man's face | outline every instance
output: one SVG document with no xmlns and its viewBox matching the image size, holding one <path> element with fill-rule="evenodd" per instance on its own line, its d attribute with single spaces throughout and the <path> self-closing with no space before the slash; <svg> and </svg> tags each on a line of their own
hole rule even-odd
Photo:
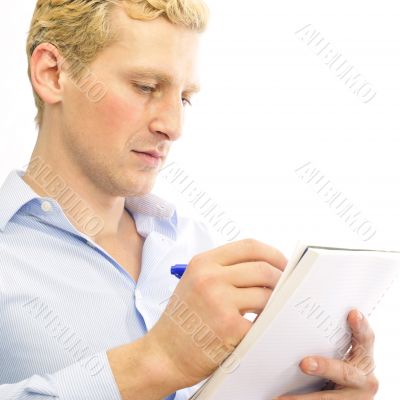
<svg viewBox="0 0 400 400">
<path fill-rule="evenodd" d="M 122 9 L 115 9 L 112 18 L 113 27 L 119 32 L 117 41 L 101 52 L 89 68 L 94 77 L 106 87 L 106 94 L 96 102 L 65 74 L 62 79 L 65 89 L 61 106 L 61 145 L 84 176 L 107 193 L 118 196 L 140 195 L 151 191 L 157 174 L 164 161 L 172 142 L 180 137 L 182 129 L 184 109 L 188 105 L 183 98 L 190 98 L 192 90 L 197 83 L 196 64 L 199 34 L 182 27 L 175 26 L 162 17 L 152 21 L 141 21 L 130 19 Z M 165 81 L 145 71 L 157 72 L 170 77 L 171 81 Z"/>
</svg>

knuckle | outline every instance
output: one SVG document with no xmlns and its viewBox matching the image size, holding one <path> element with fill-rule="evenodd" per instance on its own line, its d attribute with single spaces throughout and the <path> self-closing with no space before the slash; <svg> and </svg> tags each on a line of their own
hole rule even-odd
<svg viewBox="0 0 400 400">
<path fill-rule="evenodd" d="M 263 278 L 267 283 L 271 278 L 272 274 L 272 273 L 268 263 L 260 261 L 256 263 L 256 267 L 257 271 Z"/>
<path fill-rule="evenodd" d="M 276 248 L 274 247 L 270 247 L 271 252 L 275 257 L 276 258 L 278 259 L 283 258 L 281 259 L 285 258 L 282 252 Z"/>
<path fill-rule="evenodd" d="M 260 273 L 264 273 L 268 272 L 269 268 L 269 264 L 267 262 L 261 261 L 259 261 L 255 263 L 257 269 Z"/>
<path fill-rule="evenodd" d="M 288 261 L 283 253 L 278 249 L 274 247 L 271 247 L 271 252 L 272 252 L 274 257 L 276 260 L 280 260 L 285 267 Z"/>
<path fill-rule="evenodd" d="M 192 274 L 191 281 L 191 286 L 195 294 L 203 296 L 201 297 L 208 302 L 216 298 L 216 288 L 218 283 L 217 274 L 211 271 L 199 271 L 193 275 Z"/>
<path fill-rule="evenodd" d="M 247 239 L 243 239 L 240 243 L 244 250 L 251 251 L 253 250 L 261 243 L 256 240 L 251 238 L 245 238 Z"/>
<path fill-rule="evenodd" d="M 261 262 L 261 261 L 256 263 L 256 271 L 257 273 L 260 277 L 266 286 L 273 288 L 276 284 L 280 277 L 282 273 L 281 271 L 267 263 L 268 262 Z"/>
<path fill-rule="evenodd" d="M 196 254 L 191 260 L 189 265 L 194 267 L 196 268 L 205 264 L 206 262 L 207 264 L 206 256 L 203 254 Z"/>
<path fill-rule="evenodd" d="M 349 364 L 345 362 L 343 363 L 342 364 L 342 374 L 343 382 L 347 385 L 348 385 L 352 384 L 355 380 L 355 369 Z"/>
</svg>

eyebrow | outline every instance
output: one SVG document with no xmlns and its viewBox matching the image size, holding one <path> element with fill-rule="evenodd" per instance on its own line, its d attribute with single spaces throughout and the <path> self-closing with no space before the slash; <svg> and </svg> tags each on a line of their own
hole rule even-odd
<svg viewBox="0 0 400 400">
<path fill-rule="evenodd" d="M 174 78 L 170 75 L 156 69 L 150 68 L 136 68 L 131 71 L 131 75 L 139 79 L 153 79 L 170 86 L 174 83 Z M 200 85 L 196 83 L 191 83 L 186 87 L 185 92 L 188 93 L 198 93 L 201 89 Z"/>
</svg>

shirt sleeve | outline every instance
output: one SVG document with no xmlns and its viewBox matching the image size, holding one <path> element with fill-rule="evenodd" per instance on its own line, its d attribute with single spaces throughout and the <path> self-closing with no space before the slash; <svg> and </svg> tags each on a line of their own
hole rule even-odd
<svg viewBox="0 0 400 400">
<path fill-rule="evenodd" d="M 191 398 L 200 388 L 201 387 L 207 382 L 208 378 L 206 378 L 206 379 L 200 382 L 193 386 L 186 388 L 180 390 L 176 392 L 176 396 L 173 400 L 187 400 Z"/>
<path fill-rule="evenodd" d="M 84 368 L 85 363 L 88 364 L 93 360 L 93 356 L 80 360 L 80 361 L 52 374 L 38 375 L 34 375 L 22 381 L 16 383 L 0 385 L 0 399 L 5 400 L 48 400 L 52 399 L 67 400 L 122 400 L 108 360 L 106 352 L 102 352 L 95 355 L 99 366 L 91 372 L 89 368 Z"/>
</svg>

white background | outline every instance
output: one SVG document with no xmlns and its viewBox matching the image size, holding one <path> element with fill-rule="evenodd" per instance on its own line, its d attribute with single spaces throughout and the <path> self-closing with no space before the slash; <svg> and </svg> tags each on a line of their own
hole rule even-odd
<svg viewBox="0 0 400 400">
<path fill-rule="evenodd" d="M 198 187 L 205 191 L 240 228 L 240 237 L 254 237 L 280 248 L 289 256 L 297 240 L 302 239 L 330 245 L 336 243 L 400 250 L 398 227 L 400 216 L 399 120 L 400 66 L 400 12 L 395 1 L 284 1 L 280 2 L 221 0 L 209 0 L 212 16 L 210 26 L 203 38 L 201 65 L 202 91 L 187 112 L 185 135 L 174 149 L 170 157 Z M 25 41 L 34 2 L 25 0 L 16 2 L 5 2 L 2 6 L 1 106 L 0 165 L 0 181 L 4 180 L 10 169 L 20 168 L 27 163 L 36 138 L 33 100 L 26 72 Z M 397 398 L 400 326 L 399 322 L 400 288 L 398 283 L 385 297 L 372 321 L 377 336 L 376 357 L 381 387 L 377 400 Z M 294 32 L 311 23 L 377 91 L 377 96 L 365 105 Z M 295 170 L 307 162 L 311 163 L 347 197 L 376 228 L 376 235 L 365 243 L 324 201 L 312 186 L 301 180 Z M 201 218 L 199 210 L 192 206 L 177 186 L 160 177 L 155 191 L 177 203 L 184 213 Z"/>
</svg>

